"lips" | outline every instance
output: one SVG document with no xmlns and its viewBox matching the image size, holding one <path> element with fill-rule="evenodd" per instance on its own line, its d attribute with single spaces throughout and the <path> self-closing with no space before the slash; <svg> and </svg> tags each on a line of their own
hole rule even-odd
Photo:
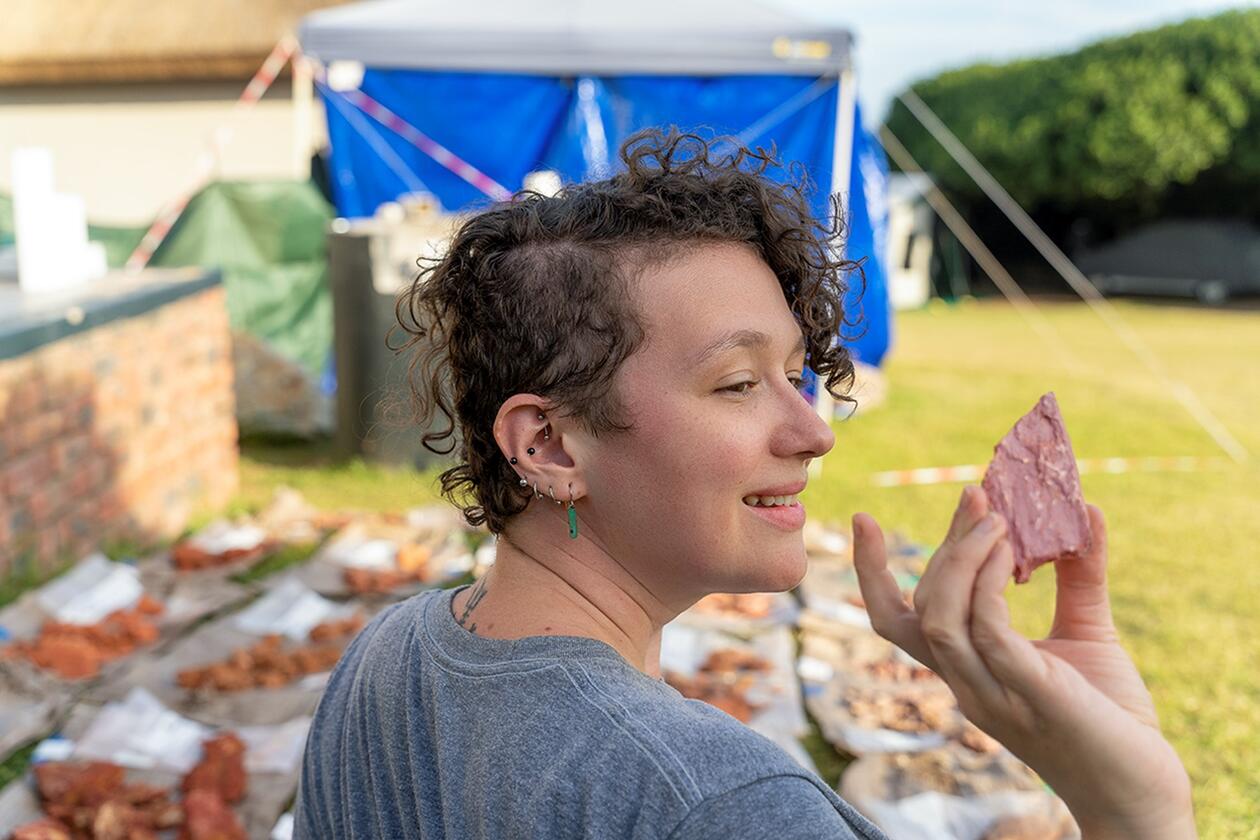
<svg viewBox="0 0 1260 840">
<path fill-rule="evenodd" d="M 743 508 L 763 521 L 787 532 L 794 532 L 803 527 L 806 515 L 804 506 L 798 501 L 790 505 L 767 507 L 759 505 L 755 506 L 744 505 Z"/>
<path fill-rule="evenodd" d="M 777 485 L 744 493 L 743 496 L 759 496 L 763 497 L 772 496 L 788 496 L 797 495 L 805 489 L 807 482 L 803 480 L 800 481 Z"/>
</svg>

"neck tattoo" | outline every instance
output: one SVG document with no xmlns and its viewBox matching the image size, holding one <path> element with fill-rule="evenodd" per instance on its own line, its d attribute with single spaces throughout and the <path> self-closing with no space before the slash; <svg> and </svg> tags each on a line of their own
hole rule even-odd
<svg viewBox="0 0 1260 840">
<path fill-rule="evenodd" d="M 466 622 L 471 612 L 480 602 L 484 596 L 487 590 L 487 577 L 483 575 L 474 586 L 469 596 L 461 615 L 457 621 L 460 626 L 464 627 L 470 632 L 475 632 L 477 626 L 475 622 L 466 626 Z"/>
</svg>

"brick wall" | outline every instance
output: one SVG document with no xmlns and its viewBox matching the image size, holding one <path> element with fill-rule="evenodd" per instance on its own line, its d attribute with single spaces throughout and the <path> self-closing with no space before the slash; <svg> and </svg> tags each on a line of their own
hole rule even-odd
<svg viewBox="0 0 1260 840">
<path fill-rule="evenodd" d="M 45 345 L 23 355 L 0 360 L 0 578 L 18 564 L 33 563 L 45 569 L 86 554 L 103 543 L 124 540 L 143 544 L 178 534 L 193 513 L 224 506 L 238 488 L 237 428 L 234 413 L 230 336 L 223 287 L 215 286 L 134 317 L 119 319 Z"/>
</svg>

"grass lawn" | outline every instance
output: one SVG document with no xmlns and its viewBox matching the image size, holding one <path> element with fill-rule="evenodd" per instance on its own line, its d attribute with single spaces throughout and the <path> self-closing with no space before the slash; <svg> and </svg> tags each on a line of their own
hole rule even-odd
<svg viewBox="0 0 1260 840">
<path fill-rule="evenodd" d="M 1123 317 L 1160 355 L 1165 378 L 1153 376 L 1083 304 L 1046 304 L 1044 314 L 1079 362 L 1073 367 L 1004 303 L 972 302 L 899 315 L 894 348 L 886 367 L 891 392 L 886 404 L 836 424 L 837 443 L 803 497 L 812 517 L 845 522 L 857 509 L 873 513 L 888 530 L 899 530 L 918 542 L 933 543 L 943 534 L 959 492 L 959 485 L 875 489 L 869 478 L 874 471 L 986 463 L 995 442 L 1047 389 L 1056 391 L 1079 458 L 1223 454 L 1170 394 L 1169 378 L 1192 384 L 1204 403 L 1254 455 L 1252 464 L 1194 473 L 1138 473 L 1084 476 L 1085 495 L 1108 515 L 1111 546 L 1110 582 L 1115 615 L 1124 640 L 1154 695 L 1166 735 L 1180 752 L 1194 781 L 1200 834 L 1206 840 L 1260 840 L 1260 566 L 1260 374 L 1260 311 L 1220 311 L 1121 303 Z M 334 461 L 320 448 L 252 443 L 245 445 L 239 508 L 258 508 L 281 483 L 297 488 L 315 504 L 332 508 L 399 509 L 433 500 L 436 469 L 423 474 Z M 1029 635 L 1043 635 L 1051 620 L 1054 592 L 1052 571 L 1008 593 L 1018 628 Z"/>
</svg>

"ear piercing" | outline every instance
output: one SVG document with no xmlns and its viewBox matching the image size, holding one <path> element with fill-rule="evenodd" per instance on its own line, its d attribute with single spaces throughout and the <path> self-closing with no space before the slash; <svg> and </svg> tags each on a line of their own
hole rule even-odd
<svg viewBox="0 0 1260 840">
<path fill-rule="evenodd" d="M 524 477 L 520 477 L 519 484 L 522 487 L 528 487 L 530 482 Z M 549 428 L 544 426 L 544 440 L 550 440 L 550 435 Z M 541 498 L 542 494 L 538 491 L 536 481 L 533 488 L 533 490 L 536 498 Z M 537 452 L 534 447 L 530 447 L 526 450 L 528 455 L 533 455 Z M 514 456 L 509 459 L 510 464 L 515 465 L 518 463 L 518 458 Z M 546 417 L 541 411 L 538 415 L 538 420 L 542 421 L 546 421 Z"/>
</svg>

